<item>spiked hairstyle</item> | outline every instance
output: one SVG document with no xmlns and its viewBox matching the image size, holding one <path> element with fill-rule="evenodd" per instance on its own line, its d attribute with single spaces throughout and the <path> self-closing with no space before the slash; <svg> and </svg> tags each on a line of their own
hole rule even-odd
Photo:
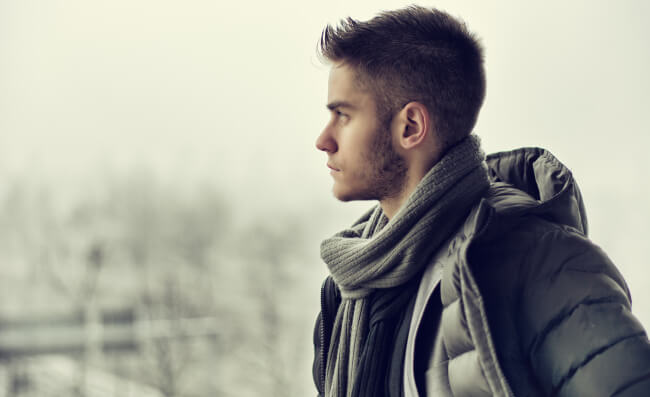
<svg viewBox="0 0 650 397">
<path fill-rule="evenodd" d="M 477 38 L 469 32 L 464 23 L 439 10 L 415 6 L 410 6 L 399 10 L 383 12 L 369 21 L 360 21 L 350 18 L 341 21 L 338 26 L 327 25 L 323 31 L 319 45 L 320 55 L 327 61 L 345 63 L 355 69 L 360 87 L 369 90 L 374 96 L 380 121 L 388 124 L 392 118 L 403 106 L 412 101 L 422 102 L 431 113 L 437 139 L 441 140 L 444 148 L 449 147 L 472 132 L 485 96 L 485 75 L 483 63 L 483 50 Z"/>
</svg>

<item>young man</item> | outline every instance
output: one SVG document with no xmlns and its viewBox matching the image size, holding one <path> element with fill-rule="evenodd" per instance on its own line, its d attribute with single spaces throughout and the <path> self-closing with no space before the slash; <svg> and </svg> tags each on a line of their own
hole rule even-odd
<svg viewBox="0 0 650 397">
<path fill-rule="evenodd" d="M 331 273 L 322 287 L 322 307 L 315 330 L 314 377 L 320 396 L 412 396 L 461 397 L 492 396 L 633 397 L 650 396 L 650 346 L 644 329 L 630 312 L 630 296 L 624 280 L 607 256 L 587 238 L 587 223 L 580 192 L 569 170 L 544 149 L 530 148 L 484 156 L 478 138 L 471 133 L 486 92 L 481 46 L 463 24 L 442 12 L 415 6 L 381 14 L 366 23 L 347 18 L 339 27 L 325 27 L 319 49 L 331 66 L 327 105 L 332 117 L 316 141 L 317 148 L 326 153 L 334 184 L 333 193 L 340 200 L 378 200 L 379 204 L 361 217 L 355 224 L 321 243 L 321 255 Z"/>
</svg>

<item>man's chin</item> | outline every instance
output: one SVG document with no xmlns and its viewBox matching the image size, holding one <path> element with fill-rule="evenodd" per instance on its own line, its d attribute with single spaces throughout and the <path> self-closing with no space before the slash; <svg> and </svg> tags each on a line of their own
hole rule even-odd
<svg viewBox="0 0 650 397">
<path fill-rule="evenodd" d="M 363 192 L 347 191 L 342 189 L 338 189 L 335 185 L 332 190 L 334 197 L 338 200 L 342 202 L 361 201 L 374 200 L 378 199 L 376 197 L 372 197 L 372 195 Z"/>
<path fill-rule="evenodd" d="M 342 202 L 346 202 L 355 201 L 354 197 L 337 195 L 336 194 L 334 195 L 336 199 Z"/>
<path fill-rule="evenodd" d="M 352 195 L 350 195 L 350 192 L 344 190 L 339 187 L 335 184 L 332 189 L 332 192 L 335 198 L 340 201 L 344 202 L 348 202 L 353 200 L 354 199 Z"/>
</svg>

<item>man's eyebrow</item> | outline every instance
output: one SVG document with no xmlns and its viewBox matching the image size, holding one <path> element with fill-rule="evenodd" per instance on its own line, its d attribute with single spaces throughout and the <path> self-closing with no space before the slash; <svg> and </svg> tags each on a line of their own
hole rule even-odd
<svg viewBox="0 0 650 397">
<path fill-rule="evenodd" d="M 350 103 L 345 101 L 334 101 L 329 103 L 325 106 L 331 111 L 332 111 L 338 108 L 344 108 L 355 109 L 356 107 Z"/>
</svg>

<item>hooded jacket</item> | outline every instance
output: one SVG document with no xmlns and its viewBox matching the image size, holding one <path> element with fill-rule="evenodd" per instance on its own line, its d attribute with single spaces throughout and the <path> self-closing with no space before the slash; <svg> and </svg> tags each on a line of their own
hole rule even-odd
<svg viewBox="0 0 650 397">
<path fill-rule="evenodd" d="M 630 294 L 622 276 L 603 251 L 587 239 L 587 222 L 581 194 L 569 170 L 545 149 L 527 148 L 487 156 L 488 170 L 492 185 L 454 236 L 436 253 L 422 276 L 416 297 L 406 348 L 404 359 L 404 396 L 467 397 L 495 396 L 622 397 L 650 397 L 650 345 L 643 327 L 630 312 Z M 316 383 L 320 387 L 321 358 L 327 351 L 328 312 L 336 311 L 336 289 L 331 280 L 324 284 L 321 310 L 315 332 L 316 356 L 313 369 Z"/>
</svg>

